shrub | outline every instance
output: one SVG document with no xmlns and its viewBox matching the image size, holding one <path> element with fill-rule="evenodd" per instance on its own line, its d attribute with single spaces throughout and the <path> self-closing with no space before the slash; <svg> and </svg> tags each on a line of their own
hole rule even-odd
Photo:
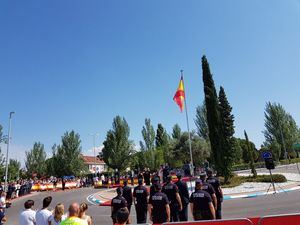
<svg viewBox="0 0 300 225">
<path fill-rule="evenodd" d="M 271 182 L 271 176 L 269 175 L 259 175 L 255 178 L 251 176 L 247 177 L 244 177 L 244 181 L 249 182 L 269 182 L 267 183 Z M 272 177 L 274 182 L 276 183 L 280 183 L 287 182 L 287 180 L 285 176 L 280 174 L 273 174 Z"/>
<path fill-rule="evenodd" d="M 270 183 L 271 181 L 271 176 L 269 175 L 259 175 L 255 178 L 252 176 L 245 177 L 236 175 L 232 177 L 231 178 L 227 184 L 224 183 L 224 178 L 220 177 L 220 180 L 222 187 L 226 188 L 230 188 L 238 186 L 245 182 L 257 182 Z M 276 183 L 280 183 L 287 182 L 287 180 L 285 176 L 281 174 L 273 174 L 272 177 L 274 182 Z"/>
<path fill-rule="evenodd" d="M 248 163 L 245 163 L 241 164 L 237 164 L 233 166 L 233 171 L 245 170 L 250 169 L 250 167 Z M 254 163 L 255 168 L 264 168 L 265 166 L 265 162 L 258 162 Z"/>
</svg>

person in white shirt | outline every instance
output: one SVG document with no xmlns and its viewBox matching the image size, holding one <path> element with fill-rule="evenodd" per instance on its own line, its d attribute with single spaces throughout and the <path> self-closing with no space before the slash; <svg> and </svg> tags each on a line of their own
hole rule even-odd
<svg viewBox="0 0 300 225">
<path fill-rule="evenodd" d="M 48 225 L 48 222 L 49 218 L 52 214 L 52 212 L 48 210 L 48 208 L 52 201 L 52 197 L 50 196 L 49 196 L 43 199 L 43 208 L 41 210 L 37 211 L 36 216 L 36 225 Z"/>
<path fill-rule="evenodd" d="M 0 200 L 0 208 L 1 208 L 5 209 L 6 207 L 6 193 L 4 192 L 2 192 Z"/>
<path fill-rule="evenodd" d="M 21 213 L 19 217 L 19 225 L 36 225 L 36 221 L 35 219 L 36 213 L 32 208 L 34 205 L 34 201 L 32 200 L 27 200 L 24 204 L 25 210 L 22 212 Z"/>
</svg>

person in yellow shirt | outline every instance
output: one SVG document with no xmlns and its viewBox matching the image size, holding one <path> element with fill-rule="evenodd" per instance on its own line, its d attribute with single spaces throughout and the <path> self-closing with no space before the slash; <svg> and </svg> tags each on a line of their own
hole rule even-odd
<svg viewBox="0 0 300 225">
<path fill-rule="evenodd" d="M 69 208 L 69 217 L 60 223 L 60 225 L 87 225 L 87 222 L 79 218 L 79 216 L 80 208 L 78 203 L 72 203 Z"/>
</svg>

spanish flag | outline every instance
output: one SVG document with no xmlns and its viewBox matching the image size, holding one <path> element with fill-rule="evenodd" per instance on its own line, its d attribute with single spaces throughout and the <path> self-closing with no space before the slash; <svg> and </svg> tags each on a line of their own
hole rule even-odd
<svg viewBox="0 0 300 225">
<path fill-rule="evenodd" d="M 179 85 L 175 94 L 173 98 L 173 99 L 179 107 L 181 112 L 183 111 L 184 105 L 185 94 L 184 87 L 183 77 L 182 75 L 179 83 Z"/>
</svg>

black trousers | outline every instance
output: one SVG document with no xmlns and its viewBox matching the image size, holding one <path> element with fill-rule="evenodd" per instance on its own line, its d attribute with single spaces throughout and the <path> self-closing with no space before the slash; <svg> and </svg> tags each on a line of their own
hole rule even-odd
<svg viewBox="0 0 300 225">
<path fill-rule="evenodd" d="M 178 222 L 179 220 L 179 205 L 177 204 L 170 204 L 170 215 L 171 213 L 170 218 L 170 222 Z"/>
<path fill-rule="evenodd" d="M 195 221 L 202 220 L 212 220 L 213 218 L 210 211 L 205 211 L 195 210 L 193 213 L 194 219 Z"/>
<path fill-rule="evenodd" d="M 135 205 L 137 220 L 137 224 L 146 223 L 147 219 L 147 205 Z"/>
<path fill-rule="evenodd" d="M 167 222 L 167 218 L 157 218 L 153 217 L 153 224 L 161 224 Z"/>
<path fill-rule="evenodd" d="M 217 204 L 216 217 L 216 219 L 222 219 L 222 211 L 221 213 L 222 208 L 222 204 L 220 200 L 218 198 L 217 202 L 218 200 Z"/>
<path fill-rule="evenodd" d="M 179 212 L 179 220 L 182 221 L 188 221 L 188 205 L 185 206 L 184 205 L 182 211 Z"/>
</svg>

